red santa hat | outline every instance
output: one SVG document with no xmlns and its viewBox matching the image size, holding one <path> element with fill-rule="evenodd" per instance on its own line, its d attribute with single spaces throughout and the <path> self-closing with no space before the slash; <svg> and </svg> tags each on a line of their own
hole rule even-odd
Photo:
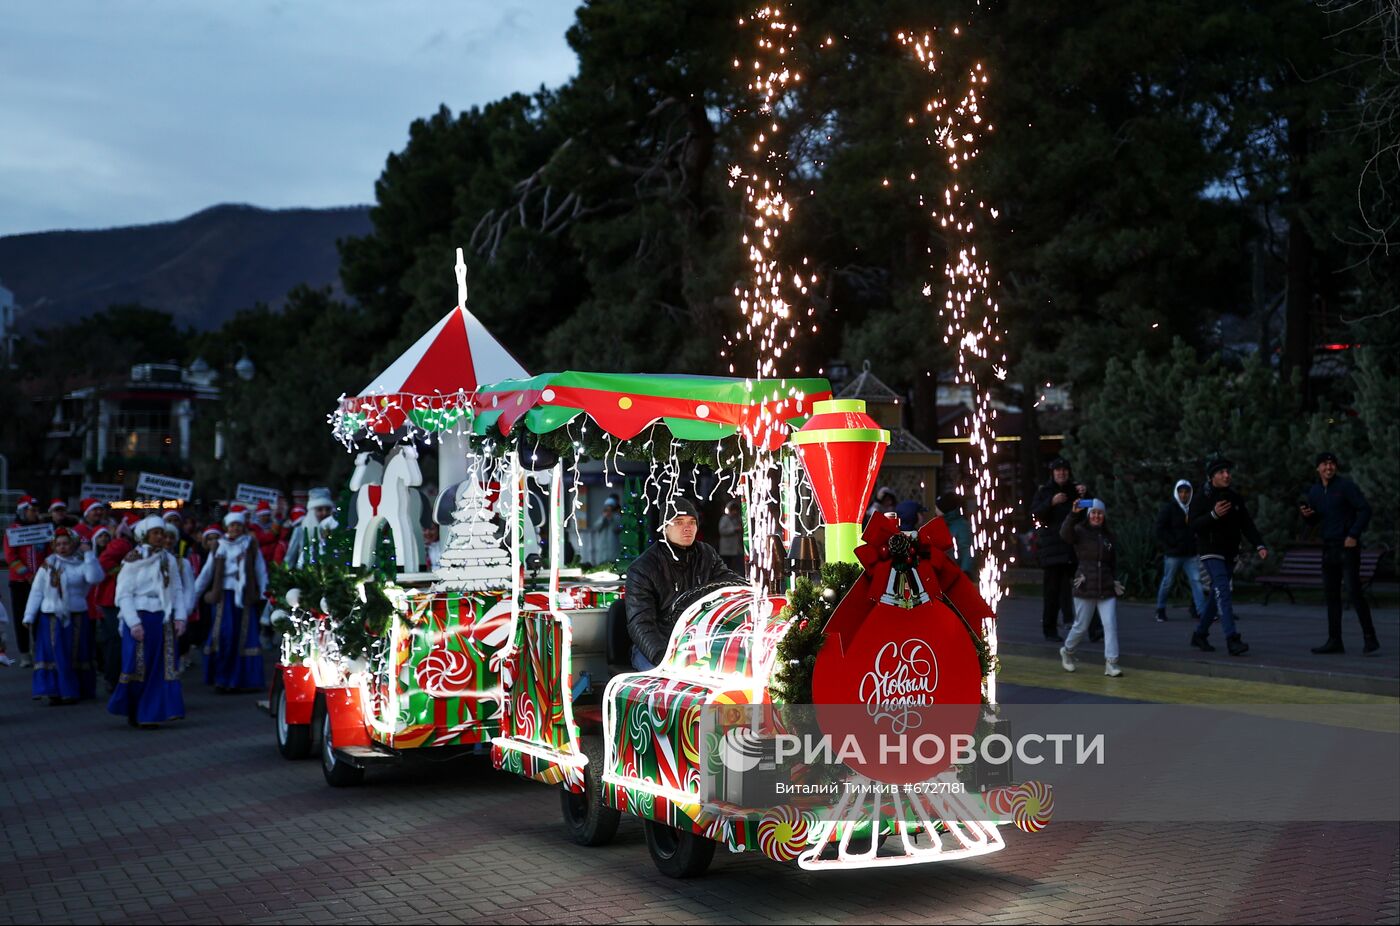
<svg viewBox="0 0 1400 926">
<path fill-rule="evenodd" d="M 69 528 L 60 526 L 55 529 L 53 533 L 53 540 L 57 540 L 66 537 L 72 539 L 75 543 L 83 540 L 76 532 Z"/>
<path fill-rule="evenodd" d="M 98 537 L 104 534 L 112 537 L 112 530 L 104 525 L 96 528 L 91 535 L 90 540 L 95 542 Z"/>
<path fill-rule="evenodd" d="M 247 520 L 247 508 L 243 504 L 232 504 L 223 519 L 223 524 L 227 527 L 233 523 L 239 523 L 246 524 Z"/>
<path fill-rule="evenodd" d="M 182 518 L 182 512 L 178 509 L 168 509 L 161 516 L 163 521 L 168 522 L 173 520 L 179 522 Z"/>
<path fill-rule="evenodd" d="M 219 537 L 223 537 L 223 531 L 216 525 L 208 525 L 201 534 L 201 538 L 206 538 L 211 535 Z"/>
<path fill-rule="evenodd" d="M 16 511 L 23 511 L 24 509 L 33 507 L 36 503 L 36 499 L 32 496 L 28 495 L 22 495 L 18 501 L 16 507 Z"/>
<path fill-rule="evenodd" d="M 68 506 L 65 501 L 59 498 L 55 498 L 51 500 L 47 510 L 51 512 L 56 509 L 61 508 L 66 510 Z"/>
<path fill-rule="evenodd" d="M 294 525 L 299 523 L 307 515 L 307 510 L 305 506 L 299 504 L 294 506 L 290 509 L 289 516 L 290 520 Z"/>
<path fill-rule="evenodd" d="M 94 509 L 101 509 L 106 506 L 103 502 L 94 498 L 85 498 L 80 501 L 81 514 L 85 516 Z"/>
<path fill-rule="evenodd" d="M 265 518 L 270 519 L 272 515 L 271 507 L 268 501 L 264 499 L 259 501 L 256 506 L 255 517 L 262 521 Z"/>
</svg>

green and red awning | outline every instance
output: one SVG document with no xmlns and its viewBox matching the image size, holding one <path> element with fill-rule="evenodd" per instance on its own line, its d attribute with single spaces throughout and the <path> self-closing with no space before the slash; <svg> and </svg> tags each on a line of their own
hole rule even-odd
<svg viewBox="0 0 1400 926">
<path fill-rule="evenodd" d="M 620 440 L 633 439 L 654 424 L 664 425 L 676 439 L 691 441 L 718 440 L 741 432 L 751 444 L 775 448 L 811 415 L 812 403 L 832 397 L 829 382 L 822 378 L 755 380 L 702 376 L 576 372 L 570 371 L 504 381 L 481 386 L 475 394 L 473 431 L 480 435 L 508 435 L 519 422 L 534 433 L 547 433 L 585 416 L 609 435 Z"/>
</svg>

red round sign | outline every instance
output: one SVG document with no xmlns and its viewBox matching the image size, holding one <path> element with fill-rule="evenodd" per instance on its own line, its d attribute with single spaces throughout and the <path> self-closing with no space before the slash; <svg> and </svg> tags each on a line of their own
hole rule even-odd
<svg viewBox="0 0 1400 926">
<path fill-rule="evenodd" d="M 819 654 L 813 674 L 813 695 L 822 732 L 833 740 L 832 751 L 856 771 L 876 781 L 899 785 L 925 781 L 950 767 L 957 735 L 972 735 L 981 703 L 981 670 L 976 648 L 964 624 L 944 603 L 932 601 L 912 609 L 877 602 L 865 616 L 849 645 L 843 648 L 840 636 L 830 637 Z"/>
</svg>

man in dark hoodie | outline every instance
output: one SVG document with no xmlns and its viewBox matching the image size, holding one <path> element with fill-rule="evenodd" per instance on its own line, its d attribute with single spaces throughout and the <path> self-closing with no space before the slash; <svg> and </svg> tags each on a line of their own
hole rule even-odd
<svg viewBox="0 0 1400 926">
<path fill-rule="evenodd" d="M 1158 590 L 1156 608 L 1156 621 L 1163 622 L 1167 621 L 1166 607 L 1177 573 L 1184 572 L 1192 593 L 1194 615 L 1197 619 L 1206 606 L 1200 575 L 1196 536 L 1189 523 L 1189 508 L 1194 492 L 1190 482 L 1182 478 L 1174 487 L 1172 500 L 1163 505 L 1156 520 L 1155 535 L 1164 555 L 1164 574 Z"/>
<path fill-rule="evenodd" d="M 699 511 L 690 499 L 679 497 L 672 502 L 673 513 L 663 526 L 663 539 L 651 545 L 628 567 L 624 597 L 628 632 L 633 644 L 632 665 L 640 671 L 652 668 L 663 659 L 676 619 L 675 604 L 684 593 L 712 584 L 747 585 L 747 580 L 727 566 L 713 547 L 697 540 Z"/>
<path fill-rule="evenodd" d="M 1209 627 L 1218 615 L 1226 636 L 1227 650 L 1233 656 L 1244 655 L 1250 649 L 1236 630 L 1233 612 L 1231 580 L 1234 563 L 1239 553 L 1242 537 L 1252 543 L 1260 560 L 1267 558 L 1268 552 L 1262 537 L 1247 511 L 1243 495 L 1231 488 L 1233 463 L 1220 457 L 1207 465 L 1207 481 L 1190 503 L 1189 522 L 1197 537 L 1199 556 L 1211 580 L 1212 594 L 1201 614 L 1197 628 L 1191 638 L 1191 645 L 1205 651 L 1215 650 L 1208 640 Z"/>
<path fill-rule="evenodd" d="M 1357 484 L 1338 475 L 1338 459 L 1331 451 L 1317 454 L 1315 462 L 1318 479 L 1309 486 L 1299 507 L 1300 514 L 1310 523 L 1320 525 L 1323 545 L 1322 574 L 1328 617 L 1328 640 L 1311 651 L 1316 654 L 1339 654 L 1345 652 L 1341 635 L 1342 601 L 1342 584 L 1344 575 L 1348 594 L 1363 631 L 1363 654 L 1373 655 L 1379 652 L 1379 644 L 1369 605 L 1361 587 L 1360 565 L 1361 537 L 1371 518 L 1371 509 Z"/>
<path fill-rule="evenodd" d="M 1074 483 L 1069 462 L 1060 456 L 1050 462 L 1051 480 L 1037 489 L 1031 504 L 1031 512 L 1036 524 L 1036 539 L 1038 560 L 1043 572 L 1043 596 L 1042 627 L 1045 640 L 1052 642 L 1064 642 L 1057 631 L 1057 613 L 1062 615 L 1065 623 L 1072 624 L 1074 617 L 1072 586 L 1076 563 L 1073 548 L 1061 539 L 1059 531 L 1077 499 L 1091 498 L 1087 485 Z M 1090 628 L 1090 639 L 1096 641 L 1102 638 L 1102 625 L 1096 613 Z"/>
</svg>

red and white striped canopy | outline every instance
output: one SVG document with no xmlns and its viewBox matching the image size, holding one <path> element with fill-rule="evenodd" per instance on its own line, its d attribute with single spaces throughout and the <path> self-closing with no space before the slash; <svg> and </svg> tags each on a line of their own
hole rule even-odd
<svg viewBox="0 0 1400 926">
<path fill-rule="evenodd" d="M 529 376 L 521 364 L 491 335 L 473 314 L 461 306 L 455 307 L 356 396 L 342 398 L 336 427 L 364 428 L 380 433 L 389 433 L 409 422 L 433 430 L 453 423 L 470 405 L 470 397 L 480 385 Z"/>
</svg>

